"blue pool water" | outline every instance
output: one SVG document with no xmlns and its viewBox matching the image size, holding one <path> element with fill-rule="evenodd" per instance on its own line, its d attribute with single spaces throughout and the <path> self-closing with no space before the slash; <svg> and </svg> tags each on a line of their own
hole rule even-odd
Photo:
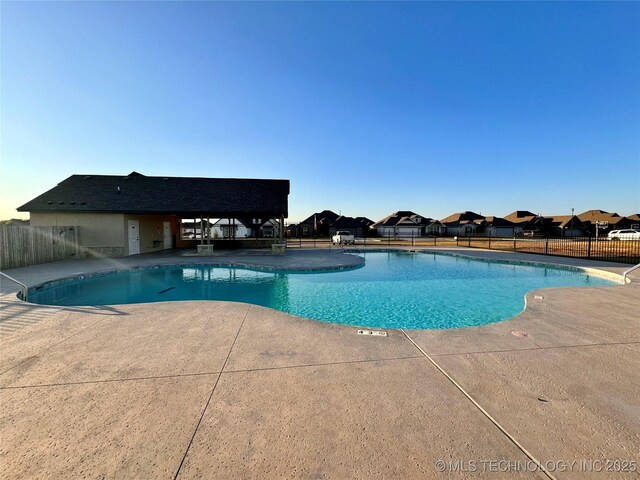
<svg viewBox="0 0 640 480">
<path fill-rule="evenodd" d="M 310 273 L 274 272 L 201 265 L 165 267 L 134 270 L 55 284 L 30 293 L 29 300 L 35 303 L 72 306 L 91 305 L 107 305 L 184 300 L 220 300 L 244 302 L 265 306 L 310 319 L 367 327 L 421 329 L 442 329 L 481 325 L 511 318 L 524 310 L 524 293 L 537 288 L 568 286 L 596 286 L 613 285 L 611 281 L 568 269 L 480 261 L 438 254 L 397 252 L 365 253 L 366 263 L 364 267 L 352 270 Z"/>
</svg>

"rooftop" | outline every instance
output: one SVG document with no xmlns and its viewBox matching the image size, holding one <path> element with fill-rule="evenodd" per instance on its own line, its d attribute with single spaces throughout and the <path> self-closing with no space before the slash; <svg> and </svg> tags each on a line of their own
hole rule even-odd
<svg viewBox="0 0 640 480">
<path fill-rule="evenodd" d="M 287 215 L 288 209 L 288 197 L 290 188 L 288 180 L 176 177 L 162 177 L 146 176 L 136 172 L 123 176 L 89 175 L 72 175 L 53 188 L 20 207 L 18 211 L 43 212 L 60 211 L 83 212 L 165 213 L 187 216 L 208 215 L 212 217 L 226 216 L 239 217 L 248 213 L 262 216 Z"/>
</svg>

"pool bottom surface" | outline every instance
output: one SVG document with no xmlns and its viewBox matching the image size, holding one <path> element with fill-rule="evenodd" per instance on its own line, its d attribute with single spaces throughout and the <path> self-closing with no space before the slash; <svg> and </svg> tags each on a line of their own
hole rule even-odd
<svg viewBox="0 0 640 480">
<path fill-rule="evenodd" d="M 29 300 L 34 303 L 69 306 L 108 305 L 188 300 L 213 300 L 242 302 L 265 306 L 310 319 L 371 328 L 442 329 L 483 325 L 514 317 L 523 310 L 525 293 L 538 288 L 577 286 L 607 286 L 613 282 L 578 271 L 556 267 L 545 267 L 484 261 L 431 253 L 372 252 L 363 254 L 366 259 L 365 267 L 353 270 L 306 273 L 259 271 L 234 267 L 220 267 L 205 265 L 180 266 L 139 269 L 53 284 L 31 293 Z"/>
</svg>

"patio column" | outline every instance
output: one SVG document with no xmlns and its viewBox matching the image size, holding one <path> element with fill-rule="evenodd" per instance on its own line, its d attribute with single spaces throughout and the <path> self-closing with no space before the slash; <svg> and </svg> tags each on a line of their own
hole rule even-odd
<svg viewBox="0 0 640 480">
<path fill-rule="evenodd" d="M 284 239 L 284 215 L 281 214 L 280 217 L 280 228 L 279 235 L 280 241 L 283 241 Z"/>
</svg>

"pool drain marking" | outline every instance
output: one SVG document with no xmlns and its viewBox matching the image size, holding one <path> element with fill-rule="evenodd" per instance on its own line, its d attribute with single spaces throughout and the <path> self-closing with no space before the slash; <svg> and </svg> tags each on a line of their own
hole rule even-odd
<svg viewBox="0 0 640 480">
<path fill-rule="evenodd" d="M 388 336 L 386 331 L 368 330 L 358 330 L 357 334 L 362 335 L 382 336 L 384 337 Z"/>
<path fill-rule="evenodd" d="M 175 285 L 174 287 L 170 287 L 165 289 L 158 292 L 156 293 L 159 294 L 163 294 L 176 288 Z"/>
</svg>

